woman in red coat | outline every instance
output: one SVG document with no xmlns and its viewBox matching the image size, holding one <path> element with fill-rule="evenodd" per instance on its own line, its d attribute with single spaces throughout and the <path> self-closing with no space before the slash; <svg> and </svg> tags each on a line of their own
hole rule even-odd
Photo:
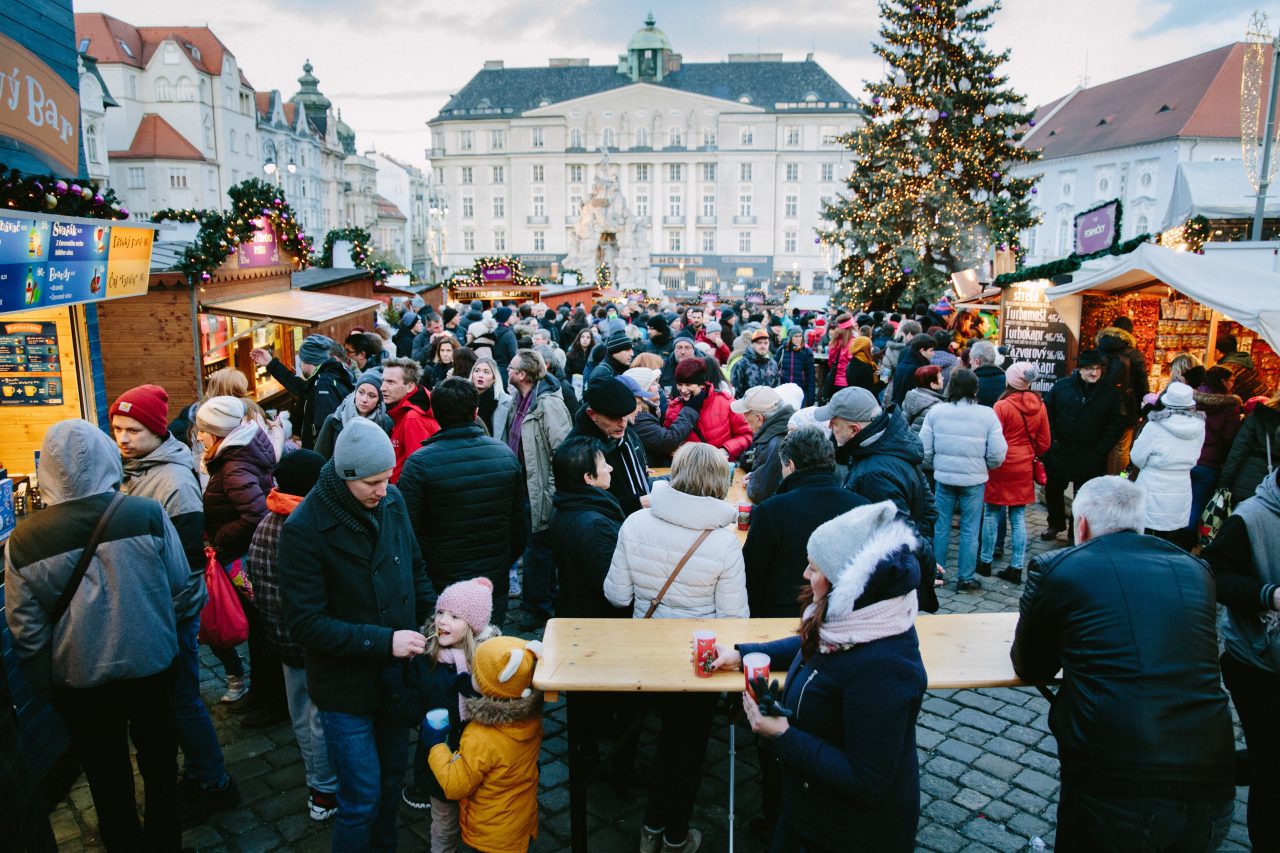
<svg viewBox="0 0 1280 853">
<path fill-rule="evenodd" d="M 732 463 L 752 444 L 753 434 L 744 417 L 729 408 L 733 398 L 730 394 L 716 390 L 716 386 L 708 381 L 707 363 L 701 358 L 688 358 L 680 360 L 675 369 L 676 391 L 667 409 L 664 425 L 669 428 L 679 416 L 686 402 L 695 395 L 706 394 L 699 418 L 686 442 L 704 442 L 725 450 Z"/>
<path fill-rule="evenodd" d="M 1006 389 L 993 407 L 1009 449 L 1001 466 L 990 472 L 985 491 L 985 504 L 978 571 L 990 570 L 994 552 L 997 524 L 1006 507 L 1009 513 L 1012 554 L 1010 566 L 996 574 L 1010 583 L 1021 583 L 1022 571 L 1026 564 L 1027 538 L 1025 520 L 1025 508 L 1035 501 L 1034 459 L 1047 451 L 1050 445 L 1050 429 L 1046 410 L 1038 394 L 1029 389 L 1036 376 L 1036 366 L 1026 362 L 1017 362 L 1006 371 Z"/>
</svg>

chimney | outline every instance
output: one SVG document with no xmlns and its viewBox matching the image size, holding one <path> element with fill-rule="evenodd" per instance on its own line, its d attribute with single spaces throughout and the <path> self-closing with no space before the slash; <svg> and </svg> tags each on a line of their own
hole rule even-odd
<svg viewBox="0 0 1280 853">
<path fill-rule="evenodd" d="M 504 67 L 504 60 L 485 60 L 483 66 L 483 70 L 502 70 Z"/>
</svg>

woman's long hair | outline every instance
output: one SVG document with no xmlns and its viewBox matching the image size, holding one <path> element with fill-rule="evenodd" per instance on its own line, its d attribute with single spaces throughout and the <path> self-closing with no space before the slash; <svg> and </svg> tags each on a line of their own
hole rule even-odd
<svg viewBox="0 0 1280 853">
<path fill-rule="evenodd" d="M 821 600 L 816 600 L 812 585 L 806 584 L 802 589 L 798 600 L 804 610 L 808 610 L 809 605 L 814 605 L 813 611 L 804 618 L 797 632 L 801 640 L 801 652 L 803 659 L 807 661 L 814 655 L 818 653 L 820 638 L 820 631 L 826 616 L 829 596 L 824 596 Z"/>
<path fill-rule="evenodd" d="M 851 319 L 849 314 L 842 314 L 837 317 L 833 328 L 831 329 L 829 341 L 829 352 L 837 352 L 841 349 L 847 347 L 851 341 L 854 335 L 854 329 L 851 327 L 842 329 L 839 325 Z"/>
</svg>

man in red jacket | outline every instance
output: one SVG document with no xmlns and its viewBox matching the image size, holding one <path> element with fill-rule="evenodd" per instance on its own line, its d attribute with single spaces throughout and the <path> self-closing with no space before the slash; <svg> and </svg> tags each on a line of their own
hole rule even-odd
<svg viewBox="0 0 1280 853">
<path fill-rule="evenodd" d="M 421 377 L 421 367 L 417 362 L 407 358 L 394 358 L 383 362 L 382 396 L 393 423 L 391 438 L 396 460 L 391 480 L 393 484 L 398 482 L 405 460 L 420 447 L 425 440 L 440 430 L 440 426 L 433 416 L 431 410 L 430 396 L 427 390 L 419 384 Z"/>
</svg>

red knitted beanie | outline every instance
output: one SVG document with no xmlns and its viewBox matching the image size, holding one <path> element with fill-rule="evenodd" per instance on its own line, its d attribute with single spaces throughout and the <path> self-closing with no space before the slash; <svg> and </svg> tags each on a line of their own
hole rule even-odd
<svg viewBox="0 0 1280 853">
<path fill-rule="evenodd" d="M 168 393 L 159 385 L 147 384 L 126 391 L 114 401 L 109 410 L 109 417 L 121 414 L 134 419 L 158 436 L 166 436 L 168 428 Z"/>
</svg>

